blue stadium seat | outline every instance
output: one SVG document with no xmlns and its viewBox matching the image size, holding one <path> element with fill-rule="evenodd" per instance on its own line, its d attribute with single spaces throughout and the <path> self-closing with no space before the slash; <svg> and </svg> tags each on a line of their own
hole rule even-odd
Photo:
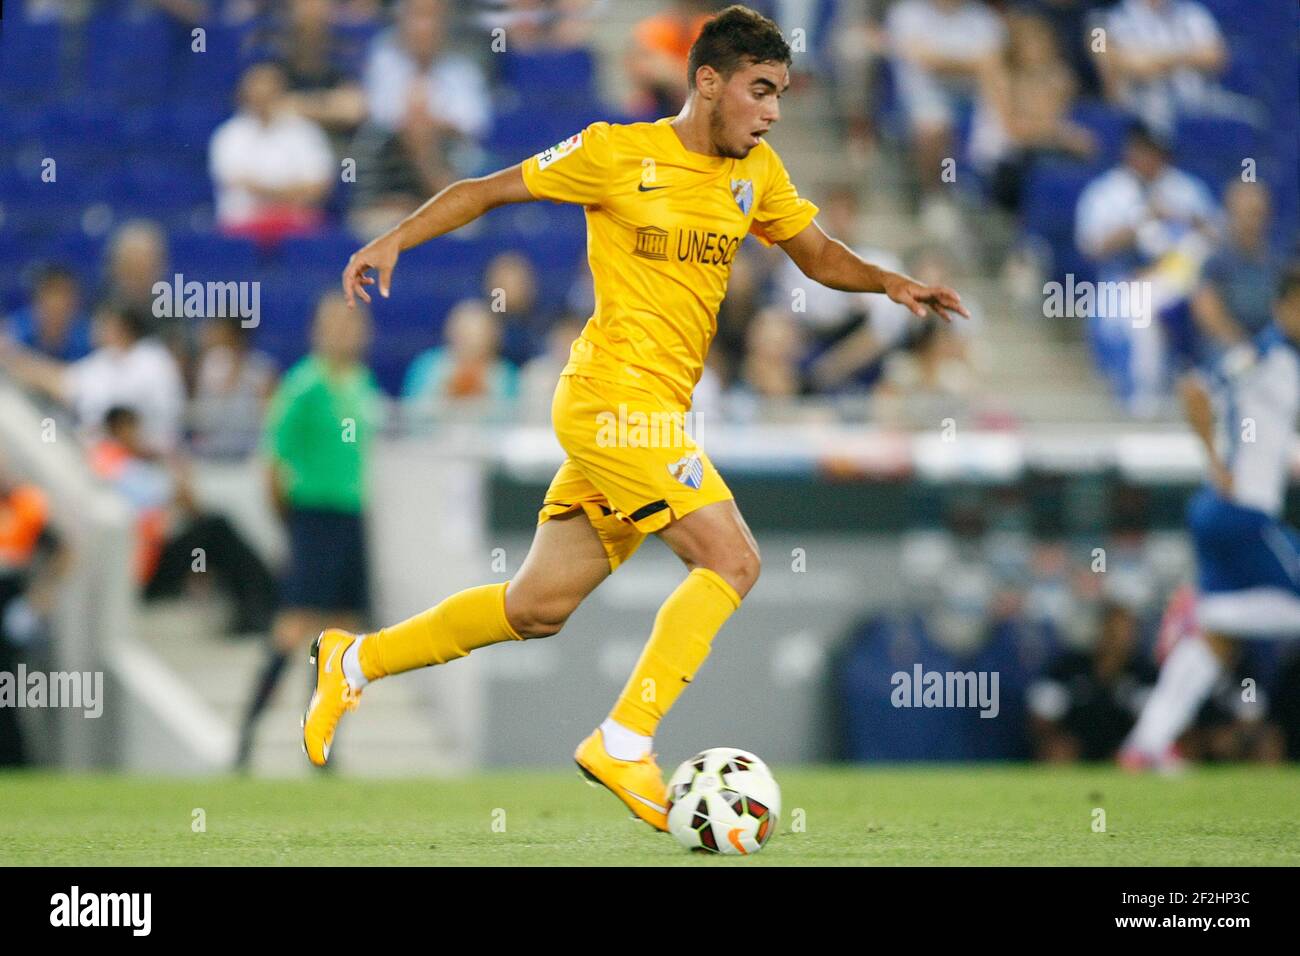
<svg viewBox="0 0 1300 956">
<path fill-rule="evenodd" d="M 594 98 L 587 100 L 571 100 L 540 111 L 533 105 L 521 102 L 499 110 L 494 117 L 492 128 L 484 146 L 501 162 L 516 162 L 572 135 L 591 123 L 600 120 L 613 120 L 610 111 Z"/>
<path fill-rule="evenodd" d="M 208 233 L 182 233 L 170 236 L 170 259 L 172 270 L 201 281 L 250 281 L 258 277 L 261 265 L 256 245 L 250 240 Z"/>
<path fill-rule="evenodd" d="M 88 299 L 93 298 L 94 290 L 98 286 L 103 273 L 104 251 L 107 239 L 105 235 L 89 236 L 78 230 L 63 233 L 55 237 L 48 245 L 46 255 L 50 261 L 62 264 L 76 272 L 83 282 L 83 295 Z"/>
<path fill-rule="evenodd" d="M 595 62 L 592 53 L 584 48 L 571 50 L 537 51 L 524 53 L 505 51 L 497 60 L 500 80 L 512 89 L 526 104 L 572 102 L 575 97 L 595 99 Z"/>
<path fill-rule="evenodd" d="M 375 38 L 383 29 L 382 25 L 374 23 L 362 23 L 337 26 L 335 31 L 341 58 L 340 67 L 348 74 L 357 76 L 361 75 L 370 48 Z"/>
<path fill-rule="evenodd" d="M 61 29 L 58 23 L 25 21 L 16 11 L 0 25 L 0 105 L 4 108 L 27 106 L 52 100 L 61 92 L 65 79 L 62 55 L 63 46 Z"/>
<path fill-rule="evenodd" d="M 92 100 L 126 104 L 154 101 L 161 94 L 172 87 L 172 67 L 179 48 L 189 38 L 178 25 L 163 17 L 129 18 L 102 14 L 93 17 L 85 23 L 80 78 L 83 94 Z"/>
<path fill-rule="evenodd" d="M 1084 189 L 1096 173 L 1077 164 L 1061 162 L 1042 162 L 1032 169 L 1025 186 L 1021 228 L 1026 234 L 1038 237 L 1047 243 L 1053 253 L 1052 276 L 1059 277 L 1072 272 L 1080 279 L 1092 279 L 1094 270 L 1091 264 L 1075 247 L 1074 238 L 1075 212 L 1078 200 Z"/>
<path fill-rule="evenodd" d="M 288 238 L 281 243 L 276 254 L 276 265 L 292 273 L 304 272 L 311 273 L 327 272 L 338 278 L 350 255 L 362 245 L 351 234 L 340 230 L 312 236 Z"/>
<path fill-rule="evenodd" d="M 1071 111 L 1071 120 L 1088 129 L 1096 139 L 1099 152 L 1092 165 L 1098 170 L 1112 167 L 1121 161 L 1126 137 L 1133 121 L 1129 114 L 1106 103 L 1095 100 L 1080 100 Z"/>
<path fill-rule="evenodd" d="M 1240 178 L 1243 157 L 1260 157 L 1258 133 L 1251 125 L 1237 120 L 1208 117 L 1184 117 L 1178 121 L 1175 136 L 1176 165 L 1206 182 L 1216 196 L 1221 194 L 1227 181 Z"/>
<path fill-rule="evenodd" d="M 168 112 L 165 122 L 166 147 L 200 152 L 205 160 L 212 135 L 218 126 L 232 115 L 235 109 L 233 101 L 223 102 L 201 97 L 180 99 Z"/>
<path fill-rule="evenodd" d="M 250 64 L 253 51 L 249 34 L 237 27 L 209 24 L 204 27 L 206 31 L 205 51 L 195 53 L 188 44 L 178 54 L 176 83 L 173 87 L 178 98 L 208 105 L 207 109 L 225 108 L 227 114 L 234 109 L 234 96 L 240 75 Z"/>
</svg>

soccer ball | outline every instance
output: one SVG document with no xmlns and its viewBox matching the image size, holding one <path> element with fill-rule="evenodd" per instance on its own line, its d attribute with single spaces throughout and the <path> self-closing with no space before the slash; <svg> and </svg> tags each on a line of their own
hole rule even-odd
<svg viewBox="0 0 1300 956">
<path fill-rule="evenodd" d="M 734 748 L 713 748 L 701 752 L 680 765 L 669 780 L 667 787 L 669 831 L 688 849 L 705 852 L 746 855 L 758 852 L 776 830 L 780 811 L 780 793 L 778 785 L 767 766 L 754 754 Z"/>
</svg>

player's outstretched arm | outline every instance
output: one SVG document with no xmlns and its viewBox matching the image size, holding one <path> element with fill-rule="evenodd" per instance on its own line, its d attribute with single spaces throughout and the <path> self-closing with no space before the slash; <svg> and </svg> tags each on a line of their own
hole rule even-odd
<svg viewBox="0 0 1300 956">
<path fill-rule="evenodd" d="M 461 227 L 501 205 L 535 200 L 524 183 L 520 163 L 484 177 L 460 180 L 441 190 L 395 227 L 367 244 L 351 256 L 342 274 L 343 291 L 351 307 L 357 295 L 367 302 L 372 300 L 364 287 L 378 283 L 379 294 L 389 296 L 391 275 L 401 252 Z M 368 274 L 371 269 L 378 273 L 377 278 Z"/>
<path fill-rule="evenodd" d="M 930 286 L 865 261 L 840 241 L 827 236 L 814 221 L 793 237 L 778 243 L 806 276 L 830 288 L 852 292 L 882 293 L 908 308 L 918 317 L 924 317 L 929 308 L 946 321 L 951 321 L 950 310 L 969 319 L 969 314 L 956 292 L 945 286 Z"/>
</svg>

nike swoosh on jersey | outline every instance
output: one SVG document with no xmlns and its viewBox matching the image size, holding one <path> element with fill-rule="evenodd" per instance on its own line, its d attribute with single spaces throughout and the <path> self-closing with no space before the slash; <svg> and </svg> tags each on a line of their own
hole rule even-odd
<svg viewBox="0 0 1300 956">
<path fill-rule="evenodd" d="M 666 188 L 666 186 L 660 186 L 646 187 L 643 183 L 638 185 L 638 191 L 642 192 L 658 190 L 659 189 Z"/>
<path fill-rule="evenodd" d="M 666 808 L 624 787 L 623 790 L 626 794 L 644 805 L 661 813 L 667 813 Z"/>
</svg>

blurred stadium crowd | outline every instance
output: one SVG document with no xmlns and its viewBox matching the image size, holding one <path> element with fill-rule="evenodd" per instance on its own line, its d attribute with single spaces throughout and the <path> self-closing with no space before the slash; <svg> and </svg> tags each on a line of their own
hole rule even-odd
<svg viewBox="0 0 1300 956">
<path fill-rule="evenodd" d="M 84 437 L 93 468 L 138 506 L 142 539 L 136 576 L 148 596 L 179 593 L 191 547 L 201 541 L 236 598 L 232 630 L 264 632 L 274 604 L 274 576 L 222 515 L 206 513 L 188 492 L 185 460 L 241 460 L 257 453 L 281 375 L 311 350 L 367 367 L 395 420 L 415 428 L 440 419 L 545 423 L 556 376 L 593 303 L 581 210 L 538 203 L 497 210 L 472 227 L 404 254 L 378 322 L 340 332 L 331 295 L 349 253 L 452 180 L 514 163 L 596 120 L 629 121 L 675 114 L 685 95 L 685 56 L 703 19 L 725 4 L 699 0 L 650 3 L 614 63 L 592 39 L 616 0 L 288 0 L 23 0 L 7 5 L 0 44 L 0 372 L 63 411 Z M 1147 281 L 1157 292 L 1150 323 L 1129 309 L 1096 309 L 1074 319 L 1110 392 L 1135 417 L 1166 414 L 1175 374 L 1268 325 L 1272 286 L 1296 248 L 1299 213 L 1295 6 L 1283 0 L 1004 0 L 752 0 L 798 41 L 786 117 L 809 103 L 834 121 L 822 132 L 846 157 L 840 178 L 801 186 L 822 208 L 821 224 L 868 257 L 935 283 L 985 276 L 997 297 L 974 305 L 989 318 L 1044 321 L 1044 282 Z M 917 322 L 885 299 L 811 287 L 785 258 L 747 245 L 737 258 L 696 410 L 738 422 L 823 414 L 831 399 L 871 395 L 877 421 L 898 394 L 931 393 L 960 402 L 982 375 L 972 330 Z M 1077 707 L 1135 707 L 1130 690 L 1148 683 L 1157 588 L 1140 601 L 1084 596 L 1095 649 L 1042 656 L 1025 692 L 1043 756 L 1103 756 L 1109 744 L 1053 738 Z M 57 569 L 32 488 L 2 477 L 6 502 L 0 540 L 6 568 L 27 584 Z M 159 316 L 157 283 L 258 283 L 256 324 L 209 314 Z M 913 242 L 882 249 L 862 227 L 872 168 L 903 170 Z M 45 597 L 11 607 L 5 629 L 26 636 Z M 1233 755 L 1278 756 L 1276 736 Z M 612 71 L 623 101 L 601 98 Z M 869 627 L 911 628 L 905 615 Z M 807 293 L 803 310 L 790 308 L 794 288 Z"/>
</svg>

